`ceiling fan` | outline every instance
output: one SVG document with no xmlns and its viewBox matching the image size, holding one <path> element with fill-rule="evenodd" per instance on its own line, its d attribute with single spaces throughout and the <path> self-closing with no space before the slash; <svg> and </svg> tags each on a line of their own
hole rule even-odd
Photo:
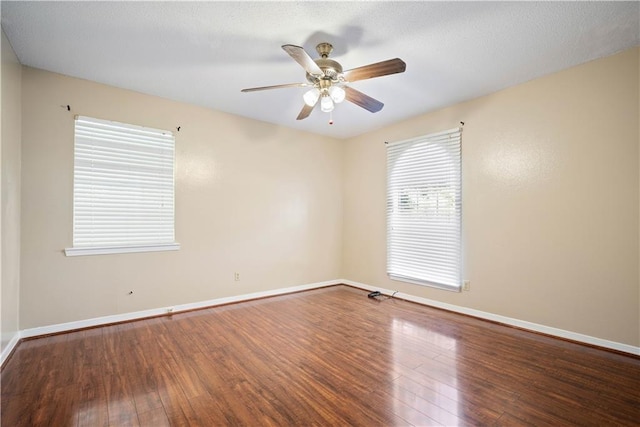
<svg viewBox="0 0 640 427">
<path fill-rule="evenodd" d="M 303 96 L 305 104 L 296 119 L 301 120 L 308 117 L 317 103 L 320 102 L 320 107 L 323 112 L 331 112 L 337 103 L 347 100 L 373 113 L 380 111 L 384 104 L 377 100 L 346 85 L 353 82 L 403 72 L 407 69 L 405 62 L 398 58 L 387 60 L 344 71 L 339 63 L 328 57 L 334 48 L 330 43 L 322 42 L 315 47 L 321 58 L 313 59 L 302 47 L 288 44 L 281 46 L 289 55 L 305 69 L 307 83 L 293 83 L 243 89 L 241 92 L 250 92 L 273 89 L 296 87 L 311 87 Z"/>
</svg>

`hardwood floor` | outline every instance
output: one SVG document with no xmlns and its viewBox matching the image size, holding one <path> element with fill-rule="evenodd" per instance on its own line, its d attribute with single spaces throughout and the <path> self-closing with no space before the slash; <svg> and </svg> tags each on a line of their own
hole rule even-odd
<svg viewBox="0 0 640 427">
<path fill-rule="evenodd" d="M 342 285 L 323 289 L 25 341 L 19 345 L 1 373 L 1 426 L 219 426 L 358 425 L 362 426 L 459 425 L 637 425 L 640 421 L 640 359 L 599 350 L 395 299 L 380 301 L 366 298 L 366 292 Z"/>
</svg>

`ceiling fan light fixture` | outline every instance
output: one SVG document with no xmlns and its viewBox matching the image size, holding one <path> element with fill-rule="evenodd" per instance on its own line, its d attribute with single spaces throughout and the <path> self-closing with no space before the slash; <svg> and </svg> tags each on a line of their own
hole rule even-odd
<svg viewBox="0 0 640 427">
<path fill-rule="evenodd" d="M 303 95 L 303 99 L 306 105 L 313 107 L 317 102 L 320 95 L 320 91 L 316 88 L 312 88 Z"/>
<path fill-rule="evenodd" d="M 338 86 L 331 86 L 329 89 L 329 94 L 334 103 L 340 103 L 344 101 L 345 99 L 346 94 L 343 88 Z"/>
<path fill-rule="evenodd" d="M 329 112 L 333 111 L 334 107 L 334 103 L 332 99 L 329 95 L 323 95 L 321 99 L 321 111 L 324 112 Z"/>
<path fill-rule="evenodd" d="M 330 43 L 322 42 L 315 47 L 321 58 L 314 59 L 300 46 L 289 44 L 282 45 L 282 49 L 305 70 L 307 83 L 292 83 L 242 89 L 241 92 L 250 92 L 281 88 L 300 87 L 311 88 L 303 94 L 304 104 L 296 120 L 306 119 L 315 108 L 316 104 L 320 103 L 321 112 L 331 113 L 337 104 L 347 101 L 372 113 L 380 111 L 385 104 L 351 87 L 351 83 L 358 81 L 405 72 L 406 64 L 401 59 L 396 58 L 374 63 L 344 71 L 342 65 L 329 57 L 333 47 Z M 330 117 L 330 125 L 333 121 Z"/>
</svg>

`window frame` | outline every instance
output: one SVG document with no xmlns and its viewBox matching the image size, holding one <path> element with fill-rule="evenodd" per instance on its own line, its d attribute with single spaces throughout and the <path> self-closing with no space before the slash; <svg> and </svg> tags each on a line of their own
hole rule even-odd
<svg viewBox="0 0 640 427">
<path fill-rule="evenodd" d="M 180 250 L 180 245 L 175 240 L 175 134 L 170 131 L 84 116 L 74 116 L 73 226 L 73 246 L 64 250 L 66 256 L 99 255 L 124 253 L 170 251 Z M 115 209 L 131 209 L 133 213 L 128 217 Z M 104 225 L 94 227 L 92 223 L 97 216 Z M 93 232 L 110 238 L 97 237 L 91 242 Z M 154 221 L 140 211 L 150 211 Z M 111 187 L 109 181 L 121 181 Z M 90 224 L 77 225 L 84 221 Z M 150 235 L 148 242 L 143 238 Z"/>
<path fill-rule="evenodd" d="M 387 144 L 387 274 L 390 279 L 456 292 L 462 291 L 462 127 Z"/>
</svg>

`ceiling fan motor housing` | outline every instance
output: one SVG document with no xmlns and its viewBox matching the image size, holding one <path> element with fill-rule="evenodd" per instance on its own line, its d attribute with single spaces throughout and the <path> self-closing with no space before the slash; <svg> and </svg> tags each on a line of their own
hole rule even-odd
<svg viewBox="0 0 640 427">
<path fill-rule="evenodd" d="M 342 67 L 338 62 L 328 58 L 334 47 L 329 43 L 324 42 L 316 45 L 316 50 L 321 57 L 313 60 L 323 72 L 324 76 L 319 78 L 308 73 L 306 75 L 307 80 L 311 83 L 316 84 L 320 80 L 330 80 L 336 82 L 339 76 L 343 71 Z"/>
<path fill-rule="evenodd" d="M 339 76 L 343 71 L 342 66 L 338 62 L 331 59 L 325 58 L 314 59 L 314 61 L 320 68 L 324 72 L 324 77 L 320 77 L 320 79 L 326 79 L 334 81 L 337 81 Z M 309 82 L 315 84 L 319 80 L 317 76 L 311 75 L 307 72 L 306 77 Z"/>
</svg>

